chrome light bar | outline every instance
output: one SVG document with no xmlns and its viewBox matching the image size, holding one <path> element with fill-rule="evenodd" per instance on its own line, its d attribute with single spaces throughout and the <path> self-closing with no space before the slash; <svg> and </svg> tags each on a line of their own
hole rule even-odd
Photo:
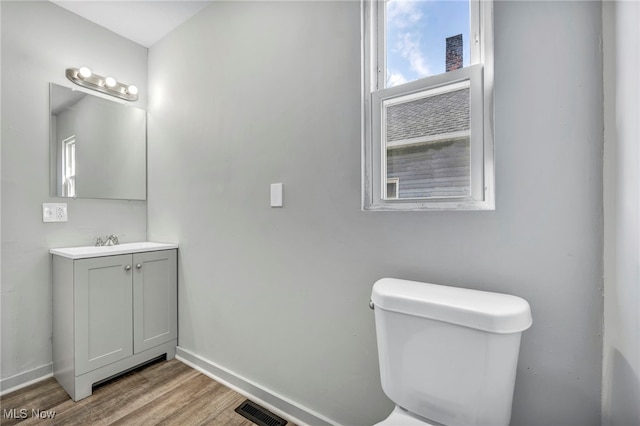
<svg viewBox="0 0 640 426">
<path fill-rule="evenodd" d="M 66 76 L 69 80 L 78 85 L 86 88 L 94 90 L 128 101 L 138 101 L 138 90 L 137 86 L 124 84 L 117 81 L 112 77 L 104 77 L 94 73 L 87 67 L 78 68 L 68 68 L 66 71 Z"/>
</svg>

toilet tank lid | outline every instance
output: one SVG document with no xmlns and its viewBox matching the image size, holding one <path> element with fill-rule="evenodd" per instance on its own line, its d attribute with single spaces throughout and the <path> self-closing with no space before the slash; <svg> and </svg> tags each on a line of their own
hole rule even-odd
<svg viewBox="0 0 640 426">
<path fill-rule="evenodd" d="M 524 331 L 532 325 L 532 319 L 529 303 L 520 297 L 504 294 L 411 281 L 389 278 L 384 278 L 379 280 L 374 284 L 371 298 L 375 308 L 407 314 L 436 320 L 495 333 L 514 333 Z"/>
</svg>

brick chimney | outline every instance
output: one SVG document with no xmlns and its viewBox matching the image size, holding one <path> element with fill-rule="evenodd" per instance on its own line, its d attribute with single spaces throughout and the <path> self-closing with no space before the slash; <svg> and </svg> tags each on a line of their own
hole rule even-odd
<svg viewBox="0 0 640 426">
<path fill-rule="evenodd" d="M 454 36 L 446 38 L 446 72 L 456 70 L 463 67 L 463 42 L 462 33 Z"/>
</svg>

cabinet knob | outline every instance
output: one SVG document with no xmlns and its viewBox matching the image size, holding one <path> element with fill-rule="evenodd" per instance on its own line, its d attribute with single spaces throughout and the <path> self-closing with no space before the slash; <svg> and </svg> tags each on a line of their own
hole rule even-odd
<svg viewBox="0 0 640 426">
<path fill-rule="evenodd" d="M 139 262 L 136 266 L 137 269 L 141 269 L 142 266 Z"/>
<path fill-rule="evenodd" d="M 126 265 L 125 268 L 126 272 L 127 271 L 131 270 L 131 265 Z"/>
</svg>

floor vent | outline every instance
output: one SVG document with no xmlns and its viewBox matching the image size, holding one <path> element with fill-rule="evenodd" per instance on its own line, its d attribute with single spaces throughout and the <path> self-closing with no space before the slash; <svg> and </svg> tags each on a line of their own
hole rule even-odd
<svg viewBox="0 0 640 426">
<path fill-rule="evenodd" d="M 247 399 L 240 406 L 235 409 L 236 412 L 259 426 L 283 426 L 287 424 L 287 421 L 277 416 L 260 406 Z"/>
</svg>

